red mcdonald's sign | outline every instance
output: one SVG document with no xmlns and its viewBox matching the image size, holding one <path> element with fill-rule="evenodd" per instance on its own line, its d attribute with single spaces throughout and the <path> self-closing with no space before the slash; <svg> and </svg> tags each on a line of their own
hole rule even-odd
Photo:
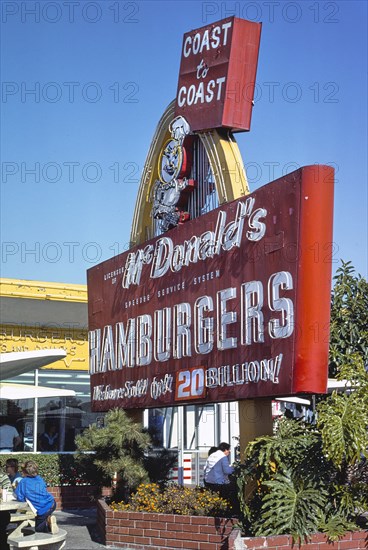
<svg viewBox="0 0 368 550">
<path fill-rule="evenodd" d="M 296 394 L 302 392 L 326 392 L 327 379 L 331 270 L 329 251 L 332 246 L 333 169 L 327 166 L 308 166 L 272 182 L 249 195 L 229 203 L 92 268 L 88 272 L 90 373 L 93 410 L 104 411 L 113 407 L 138 408 L 170 406 L 175 404 L 215 402 Z"/>
</svg>

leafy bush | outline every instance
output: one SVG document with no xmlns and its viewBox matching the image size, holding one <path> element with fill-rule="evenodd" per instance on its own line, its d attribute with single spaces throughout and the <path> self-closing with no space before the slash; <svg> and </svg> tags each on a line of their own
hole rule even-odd
<svg viewBox="0 0 368 550">
<path fill-rule="evenodd" d="M 170 484 L 162 490 L 158 484 L 152 483 L 140 485 L 127 503 L 123 502 L 112 502 L 110 506 L 115 511 L 133 511 L 163 513 L 183 515 L 208 516 L 228 516 L 231 510 L 228 502 L 217 494 L 202 488 L 183 487 L 176 484 Z"/>
<path fill-rule="evenodd" d="M 239 498 L 241 503 L 243 530 L 248 535 L 292 534 L 294 541 L 307 539 L 312 532 L 320 530 L 332 541 L 338 540 L 346 530 L 356 530 L 361 522 L 361 514 L 368 511 L 368 290 L 368 283 L 360 275 L 356 277 L 349 261 L 337 270 L 331 304 L 330 372 L 339 380 L 347 380 L 345 392 L 320 397 L 316 410 L 317 422 L 314 427 L 299 421 L 283 419 L 278 425 L 274 436 L 263 436 L 248 444 L 245 453 L 245 461 L 237 467 Z"/>
<path fill-rule="evenodd" d="M 340 373 L 342 364 L 343 366 L 352 354 L 358 354 L 361 358 L 364 365 L 368 365 L 368 323 L 367 319 L 368 305 L 368 282 L 360 275 L 356 275 L 354 268 L 350 262 L 342 262 L 342 266 L 337 269 L 334 279 L 334 286 L 331 297 L 331 314 L 329 360 L 329 373 L 330 377 L 335 377 Z"/>
<path fill-rule="evenodd" d="M 325 532 L 331 540 L 335 540 L 347 530 L 357 529 L 357 517 L 360 511 L 368 511 L 368 464 L 363 461 L 354 462 L 348 467 L 336 466 L 330 456 L 326 455 L 322 435 L 317 428 L 294 420 L 284 419 L 280 422 L 278 432 L 273 436 L 263 436 L 247 445 L 245 462 L 237 467 L 238 486 L 241 503 L 243 531 L 249 536 L 262 536 L 282 534 L 292 534 L 294 541 L 308 539 L 310 534 L 319 530 Z"/>
</svg>

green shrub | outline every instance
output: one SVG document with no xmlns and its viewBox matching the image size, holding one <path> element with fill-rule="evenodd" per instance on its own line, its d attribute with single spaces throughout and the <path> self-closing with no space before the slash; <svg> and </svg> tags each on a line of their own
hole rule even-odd
<svg viewBox="0 0 368 550">
<path fill-rule="evenodd" d="M 111 485 L 116 472 L 117 476 L 117 486 L 115 490 L 115 494 L 125 498 L 143 482 L 149 481 L 149 477 L 144 464 L 144 454 L 151 442 L 150 437 L 142 428 L 141 424 L 133 421 L 124 410 L 116 408 L 109 411 L 105 417 L 104 427 L 100 428 L 94 425 L 88 428 L 80 435 L 75 438 L 78 451 L 78 458 L 80 465 L 89 470 L 94 468 L 98 477 L 107 486 Z M 85 454 L 89 451 L 94 453 Z"/>
<path fill-rule="evenodd" d="M 74 455 L 68 454 L 61 454 L 57 453 L 43 454 L 26 453 L 8 454 L 4 453 L 0 455 L 0 468 L 3 472 L 7 458 L 16 458 L 19 463 L 19 470 L 21 470 L 21 465 L 28 460 L 34 460 L 38 464 L 39 470 L 39 475 L 43 477 L 49 486 L 57 486 L 80 485 L 88 484 L 95 485 L 100 485 L 100 479 L 96 474 L 96 470 L 92 467 L 86 467 L 79 462 Z"/>
<path fill-rule="evenodd" d="M 344 263 L 337 271 L 331 299 L 331 333 L 329 363 L 330 373 L 338 379 L 348 381 L 344 392 L 317 397 L 316 426 L 311 426 L 299 421 L 282 419 L 274 436 L 263 436 L 249 443 L 245 451 L 245 462 L 237 466 L 237 480 L 241 505 L 243 530 L 248 535 L 271 535 L 292 534 L 294 541 L 307 539 L 312 532 L 320 530 L 332 541 L 338 540 L 346 530 L 358 529 L 368 510 L 368 374 L 367 370 L 368 350 L 368 282 L 359 275 L 355 276 L 350 262 Z"/>
</svg>

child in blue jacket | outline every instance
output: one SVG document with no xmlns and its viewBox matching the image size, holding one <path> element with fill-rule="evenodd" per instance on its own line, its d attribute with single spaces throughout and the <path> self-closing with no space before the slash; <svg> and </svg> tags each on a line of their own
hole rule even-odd
<svg viewBox="0 0 368 550">
<path fill-rule="evenodd" d="M 56 507 L 56 503 L 54 498 L 47 490 L 46 483 L 42 477 L 38 475 L 38 466 L 36 462 L 29 460 L 23 465 L 23 477 L 19 482 L 14 491 L 17 499 L 22 502 L 26 501 L 36 510 L 35 527 L 35 531 L 40 532 L 50 532 L 55 535 L 58 531 L 58 527 L 56 522 L 56 518 L 52 515 Z"/>
</svg>

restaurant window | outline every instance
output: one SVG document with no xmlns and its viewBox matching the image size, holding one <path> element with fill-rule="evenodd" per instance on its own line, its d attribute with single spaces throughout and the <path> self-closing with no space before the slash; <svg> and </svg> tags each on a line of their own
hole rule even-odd
<svg viewBox="0 0 368 550">
<path fill-rule="evenodd" d="M 59 397 L 30 399 L 8 400 L 7 407 L 7 415 L 12 424 L 16 427 L 22 438 L 22 443 L 18 451 L 34 451 L 36 442 L 36 451 L 47 452 L 70 452 L 75 451 L 75 437 L 94 424 L 103 425 L 103 413 L 91 413 L 90 388 L 90 377 L 87 371 L 63 371 L 48 369 L 38 370 L 38 385 L 55 388 L 66 389 L 73 389 L 77 395 L 70 397 Z M 35 372 L 22 374 L 8 382 L 34 385 Z"/>
</svg>

